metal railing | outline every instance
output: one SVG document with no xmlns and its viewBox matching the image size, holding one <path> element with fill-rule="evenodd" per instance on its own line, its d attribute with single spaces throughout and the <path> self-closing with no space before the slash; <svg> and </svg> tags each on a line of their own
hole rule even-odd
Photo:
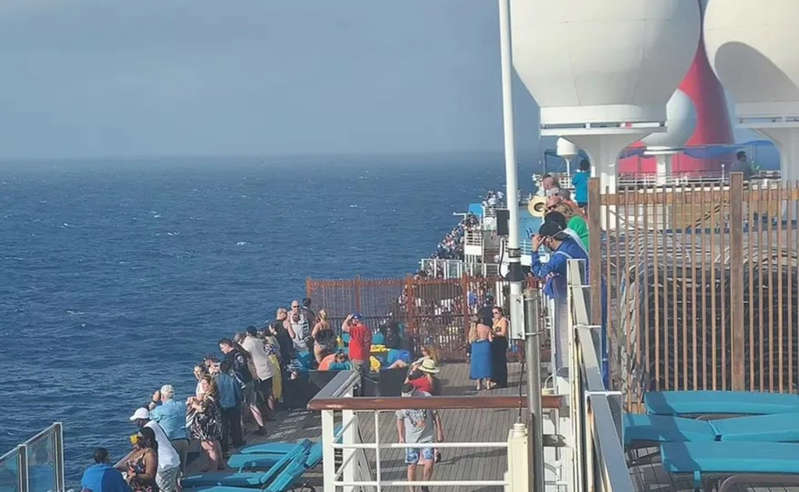
<svg viewBox="0 0 799 492">
<path fill-rule="evenodd" d="M 472 229 L 467 229 L 464 234 L 464 246 L 476 246 L 483 247 L 483 231 L 477 227 Z"/>
<path fill-rule="evenodd" d="M 21 492 L 60 492 L 65 490 L 64 473 L 63 440 L 63 431 L 61 422 L 56 422 L 0 457 L 0 490 L 11 490 Z"/>
<path fill-rule="evenodd" d="M 341 372 L 320 391 L 308 405 L 308 409 L 320 411 L 322 419 L 323 467 L 324 490 L 332 492 L 341 488 L 356 487 L 380 490 L 384 487 L 415 486 L 438 487 L 504 487 L 510 484 L 507 479 L 469 479 L 416 481 L 400 480 L 386 476 L 385 450 L 414 448 L 487 449 L 508 449 L 508 441 L 485 441 L 410 443 L 386 442 L 381 434 L 380 414 L 409 408 L 418 409 L 453 410 L 518 409 L 526 405 L 526 398 L 515 396 L 385 397 L 355 397 L 361 376 L 356 372 Z M 551 395 L 542 397 L 542 408 L 556 410 L 562 406 L 562 397 Z M 362 422 L 373 422 L 373 439 L 365 443 L 361 431 L 362 414 L 370 414 Z M 341 463 L 337 464 L 335 458 L 336 450 L 342 450 Z M 366 450 L 374 451 L 374 460 L 367 459 Z"/>
<path fill-rule="evenodd" d="M 420 270 L 427 273 L 429 276 L 436 277 L 440 275 L 445 279 L 460 278 L 464 276 L 477 277 L 490 277 L 498 275 L 499 267 L 496 263 L 482 263 L 468 262 L 461 260 L 433 258 L 420 259 Z"/>
<path fill-rule="evenodd" d="M 624 454 L 621 417 L 622 413 L 622 394 L 617 391 L 608 391 L 603 381 L 598 336 L 601 332 L 601 327 L 589 323 L 589 307 L 586 300 L 590 287 L 584 283 L 584 262 L 580 260 L 569 260 L 568 267 L 569 320 L 570 336 L 571 416 L 575 446 L 575 482 L 578 491 L 587 490 L 612 491 L 632 491 L 634 488 Z"/>
</svg>

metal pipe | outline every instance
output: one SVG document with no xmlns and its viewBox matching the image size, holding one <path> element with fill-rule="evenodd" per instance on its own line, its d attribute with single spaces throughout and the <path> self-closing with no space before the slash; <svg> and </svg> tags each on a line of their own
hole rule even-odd
<svg viewBox="0 0 799 492">
<path fill-rule="evenodd" d="M 541 395 L 540 350 L 542 328 L 539 324 L 540 318 L 540 291 L 536 289 L 527 289 L 524 296 L 526 344 L 525 355 L 529 417 L 528 440 L 528 463 L 533 466 L 532 471 L 533 479 L 530 481 L 532 492 L 544 492 L 543 421 Z"/>
<path fill-rule="evenodd" d="M 506 278 L 510 283 L 510 313 L 512 338 L 523 338 L 522 330 L 523 326 L 522 286 L 523 276 L 521 262 L 518 199 L 517 166 L 515 155 L 514 128 L 512 93 L 512 68 L 510 31 L 509 0 L 498 0 L 500 32 L 501 69 L 504 143 L 506 182 L 506 197 L 509 213 L 508 264 L 509 270 Z"/>
<path fill-rule="evenodd" d="M 509 0 L 498 0 L 499 8 L 500 34 L 501 66 L 503 118 L 506 182 L 506 194 L 510 217 L 508 246 L 509 250 L 518 249 L 519 245 L 517 178 L 517 167 L 515 155 L 513 106 L 512 97 L 512 71 L 509 9 Z"/>
</svg>

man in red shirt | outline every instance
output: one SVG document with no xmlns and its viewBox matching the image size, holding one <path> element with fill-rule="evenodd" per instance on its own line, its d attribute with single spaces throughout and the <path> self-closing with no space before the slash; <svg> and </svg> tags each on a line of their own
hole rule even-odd
<svg viewBox="0 0 799 492">
<path fill-rule="evenodd" d="M 361 316 L 358 312 L 347 316 L 342 325 L 342 331 L 350 335 L 349 348 L 349 355 L 350 361 L 354 367 L 362 372 L 366 372 L 369 367 L 369 361 L 371 350 L 372 333 L 370 329 L 361 322 Z"/>
</svg>

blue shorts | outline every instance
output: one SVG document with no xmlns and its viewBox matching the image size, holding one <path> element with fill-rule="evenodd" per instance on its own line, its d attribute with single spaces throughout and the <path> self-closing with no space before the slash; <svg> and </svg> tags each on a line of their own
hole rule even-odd
<svg viewBox="0 0 799 492">
<path fill-rule="evenodd" d="M 426 447 L 424 448 L 406 448 L 405 463 L 409 465 L 414 465 L 420 462 L 434 462 L 434 448 L 430 447 Z M 420 452 L 421 451 L 422 458 L 420 461 Z"/>
</svg>

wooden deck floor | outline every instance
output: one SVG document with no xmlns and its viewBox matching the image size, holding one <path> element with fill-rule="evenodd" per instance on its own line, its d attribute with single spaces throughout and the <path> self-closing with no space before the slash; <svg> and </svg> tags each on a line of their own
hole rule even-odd
<svg viewBox="0 0 799 492">
<path fill-rule="evenodd" d="M 506 441 L 508 432 L 518 415 L 517 410 L 447 410 L 440 412 L 447 442 Z M 441 450 L 442 462 L 436 465 L 433 480 L 466 480 L 470 479 L 501 480 L 507 467 L 506 451 L 502 449 L 460 449 L 449 448 Z M 276 420 L 267 424 L 268 435 L 264 437 L 248 433 L 246 437 L 247 444 L 276 441 L 294 441 L 305 438 L 317 441 L 321 435 L 321 418 L 319 413 L 301 409 L 277 411 Z M 468 377 L 468 364 L 462 363 L 443 364 L 439 374 L 443 395 L 473 395 L 477 393 Z M 387 449 L 381 451 L 382 475 L 384 479 L 405 480 L 404 449 Z M 385 412 L 380 415 L 379 423 L 380 442 L 398 443 L 394 412 Z M 520 363 L 509 363 L 509 383 L 517 386 L 483 392 L 487 395 L 518 394 Z M 361 435 L 364 442 L 374 442 L 374 419 L 372 414 L 362 414 L 360 424 Z M 310 484 L 321 490 L 322 475 L 321 465 L 305 475 Z M 500 491 L 502 487 L 450 488 L 435 487 L 435 491 Z M 189 471 L 194 473 L 205 465 L 205 459 L 201 457 L 190 464 Z M 374 451 L 366 450 L 373 478 L 375 472 Z M 399 487 L 392 488 L 382 487 L 388 490 L 407 490 Z"/>
</svg>

